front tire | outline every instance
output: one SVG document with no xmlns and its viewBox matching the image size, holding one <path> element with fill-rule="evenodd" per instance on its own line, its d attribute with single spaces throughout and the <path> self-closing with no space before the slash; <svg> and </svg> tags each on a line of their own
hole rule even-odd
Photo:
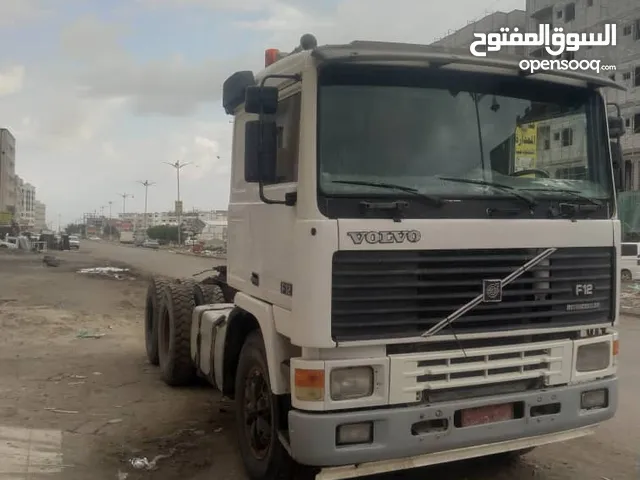
<svg viewBox="0 0 640 480">
<path fill-rule="evenodd" d="M 632 280 L 632 275 L 630 271 L 631 270 L 624 269 L 626 270 L 622 270 L 621 275 L 621 280 L 627 282 L 633 281 Z"/>
<path fill-rule="evenodd" d="M 241 456 L 247 474 L 253 480 L 274 480 L 289 479 L 293 477 L 294 462 L 288 454 L 278 438 L 278 427 L 281 413 L 277 407 L 277 399 L 271 390 L 263 338 L 259 331 L 253 331 L 247 338 L 241 351 L 235 383 L 236 425 Z"/>
<path fill-rule="evenodd" d="M 167 385 L 174 386 L 184 386 L 193 383 L 196 377 L 196 370 L 190 355 L 190 344 L 192 313 L 195 306 L 192 286 L 179 283 L 170 283 L 164 287 L 161 314 L 158 325 L 158 342 L 159 364 L 162 378 Z"/>
</svg>

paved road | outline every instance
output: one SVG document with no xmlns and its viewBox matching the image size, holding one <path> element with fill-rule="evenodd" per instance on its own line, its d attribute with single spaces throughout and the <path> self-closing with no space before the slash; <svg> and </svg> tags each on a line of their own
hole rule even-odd
<svg viewBox="0 0 640 480">
<path fill-rule="evenodd" d="M 115 262 L 122 262 L 147 273 L 175 277 L 187 277 L 203 270 L 217 265 L 224 264 L 224 261 L 210 258 L 193 256 L 173 253 L 165 250 L 155 250 L 125 245 L 121 245 L 102 241 L 82 241 L 81 249 L 88 252 L 95 258 L 104 259 Z"/>
</svg>

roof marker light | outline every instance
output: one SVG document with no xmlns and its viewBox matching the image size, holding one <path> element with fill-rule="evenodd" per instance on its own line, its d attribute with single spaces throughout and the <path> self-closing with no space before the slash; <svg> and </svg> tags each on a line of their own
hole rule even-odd
<svg viewBox="0 0 640 480">
<path fill-rule="evenodd" d="M 270 48 L 272 49 L 269 49 L 265 50 L 265 67 L 267 67 L 272 64 L 276 62 L 278 59 L 279 53 L 280 53 L 278 49 Z"/>
</svg>

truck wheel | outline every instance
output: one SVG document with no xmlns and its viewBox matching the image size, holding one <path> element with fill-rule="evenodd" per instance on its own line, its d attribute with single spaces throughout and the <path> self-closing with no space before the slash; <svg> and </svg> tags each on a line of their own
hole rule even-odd
<svg viewBox="0 0 640 480">
<path fill-rule="evenodd" d="M 259 331 L 250 333 L 240 353 L 235 385 L 236 423 L 241 458 L 248 475 L 252 480 L 278 480 L 292 478 L 295 465 L 278 438 L 279 412 L 275 396 L 271 393 L 269 376 L 263 339 Z"/>
<path fill-rule="evenodd" d="M 153 277 L 150 282 L 147 291 L 145 307 L 145 319 L 144 323 L 145 337 L 145 343 L 148 360 L 153 365 L 158 365 L 159 361 L 158 356 L 158 327 L 163 290 L 165 286 L 169 283 L 168 279 L 157 277 Z"/>
<path fill-rule="evenodd" d="M 632 280 L 632 275 L 630 271 L 626 269 L 621 271 L 621 280 L 625 282 L 633 281 Z"/>
<path fill-rule="evenodd" d="M 163 290 L 163 301 L 158 326 L 159 365 L 164 382 L 171 386 L 184 386 L 192 383 L 196 377 L 196 372 L 190 354 L 190 338 L 192 314 L 194 308 L 193 289 L 190 285 L 178 283 L 168 283 Z"/>
<path fill-rule="evenodd" d="M 194 294 L 195 302 L 196 306 L 203 305 L 209 305 L 214 304 L 225 303 L 224 293 L 221 288 L 217 285 L 210 285 L 199 283 L 194 286 Z"/>
</svg>

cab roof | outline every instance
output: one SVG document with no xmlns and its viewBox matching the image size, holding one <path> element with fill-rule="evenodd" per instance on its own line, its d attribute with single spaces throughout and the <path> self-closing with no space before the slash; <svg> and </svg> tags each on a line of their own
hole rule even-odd
<svg viewBox="0 0 640 480">
<path fill-rule="evenodd" d="M 578 83 L 582 86 L 594 89 L 606 87 L 621 90 L 626 90 L 625 86 L 619 84 L 605 76 L 576 71 L 548 70 L 531 73 L 520 68 L 521 57 L 501 53 L 493 56 L 477 57 L 472 55 L 468 49 L 406 43 L 367 41 L 354 41 L 347 44 L 325 45 L 306 49 L 298 47 L 290 54 L 281 55 L 277 60 L 256 74 L 248 71 L 237 72 L 227 79 L 223 90 L 229 90 L 229 98 L 234 97 L 225 108 L 229 114 L 232 106 L 241 104 L 240 98 L 247 86 L 260 84 L 266 76 L 285 73 L 300 73 L 304 65 L 311 58 L 319 69 L 324 65 L 335 64 L 390 65 L 435 68 L 454 68 L 458 67 L 475 68 L 479 71 L 508 71 L 515 75 L 553 83 L 562 83 L 569 80 Z M 542 59 L 525 58 L 530 61 Z"/>
</svg>

